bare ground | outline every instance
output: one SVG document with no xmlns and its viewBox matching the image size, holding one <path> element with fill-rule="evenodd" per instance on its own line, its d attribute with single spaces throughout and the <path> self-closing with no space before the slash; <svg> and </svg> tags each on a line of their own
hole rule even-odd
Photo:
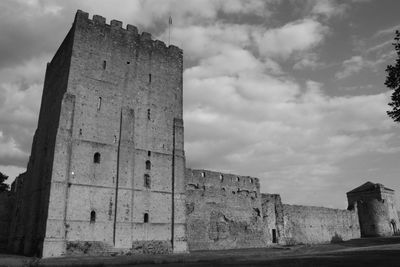
<svg viewBox="0 0 400 267">
<path fill-rule="evenodd" d="M 287 247 L 283 246 L 279 246 L 271 248 L 212 251 L 198 251 L 187 254 L 163 255 L 146 255 L 103 257 L 88 256 L 39 259 L 8 255 L 4 254 L 0 255 L 0 266 L 153 266 L 157 265 L 168 266 L 308 266 L 380 266 L 384 267 L 391 266 L 400 266 L 400 237 L 392 237 L 390 238 L 371 238 L 357 239 L 335 244 L 311 245 L 300 245 Z"/>
</svg>

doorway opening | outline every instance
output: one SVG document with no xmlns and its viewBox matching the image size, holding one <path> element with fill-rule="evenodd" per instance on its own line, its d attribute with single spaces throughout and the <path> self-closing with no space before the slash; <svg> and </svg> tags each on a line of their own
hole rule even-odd
<svg viewBox="0 0 400 267">
<path fill-rule="evenodd" d="M 272 229 L 272 241 L 273 243 L 277 243 L 277 240 L 276 229 Z"/>
<path fill-rule="evenodd" d="M 391 224 L 392 231 L 393 235 L 396 235 L 398 231 L 397 228 L 396 223 L 393 219 L 390 224 Z"/>
</svg>

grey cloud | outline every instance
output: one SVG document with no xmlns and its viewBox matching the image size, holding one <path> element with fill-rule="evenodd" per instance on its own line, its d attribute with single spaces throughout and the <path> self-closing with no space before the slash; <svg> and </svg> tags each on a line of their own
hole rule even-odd
<svg viewBox="0 0 400 267">
<path fill-rule="evenodd" d="M 54 51 L 62 40 L 71 24 L 72 12 L 65 8 L 61 10 L 57 14 L 45 12 L 44 5 L 32 6 L 28 3 L 20 1 L 14 1 L 6 0 L 0 2 L 0 8 L 1 12 L 0 19 L 0 25 L 4 25 L 0 29 L 0 68 L 14 66 L 32 58 Z"/>
<path fill-rule="evenodd" d="M 4 155 L 0 157 L 0 165 L 7 166 L 9 165 L 16 166 L 24 168 L 28 165 L 27 164 L 29 156 L 26 154 L 24 155 Z M 15 177 L 11 177 L 9 178 L 13 178 Z"/>
</svg>

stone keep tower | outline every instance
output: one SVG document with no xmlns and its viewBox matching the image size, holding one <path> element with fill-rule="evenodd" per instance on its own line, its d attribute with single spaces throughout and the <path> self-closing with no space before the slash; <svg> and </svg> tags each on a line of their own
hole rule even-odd
<svg viewBox="0 0 400 267">
<path fill-rule="evenodd" d="M 103 17 L 96 15 L 90 20 L 87 13 L 78 11 L 71 29 L 47 68 L 38 125 L 34 139 L 31 156 L 24 179 L 21 207 L 17 207 L 14 224 L 18 225 L 10 235 L 10 247 L 15 252 L 46 257 L 68 254 L 68 249 L 84 241 L 95 244 L 100 250 L 129 249 L 150 247 L 159 252 L 182 252 L 187 250 L 185 226 L 184 172 L 185 168 L 182 110 L 182 79 L 183 59 L 182 50 L 174 46 L 167 47 L 162 41 L 152 40 L 149 33 L 138 34 L 137 28 L 129 24 L 124 30 L 120 21 L 114 20 L 108 25 Z"/>
<path fill-rule="evenodd" d="M 398 217 L 395 200 L 394 191 L 378 183 L 366 182 L 366 183 L 348 192 L 347 194 L 349 209 L 353 209 L 357 206 L 360 227 L 361 233 L 361 237 L 390 236 L 398 233 L 399 218 Z"/>
</svg>

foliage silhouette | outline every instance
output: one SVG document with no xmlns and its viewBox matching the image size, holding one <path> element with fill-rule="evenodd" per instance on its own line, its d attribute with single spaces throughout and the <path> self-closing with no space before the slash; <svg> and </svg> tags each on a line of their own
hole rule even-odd
<svg viewBox="0 0 400 267">
<path fill-rule="evenodd" d="M 394 90 L 391 97 L 391 101 L 388 105 L 392 107 L 392 110 L 386 112 L 395 122 L 400 122 L 400 31 L 396 29 L 395 36 L 393 46 L 394 46 L 397 56 L 396 60 L 394 65 L 388 65 L 386 69 L 387 74 L 385 84 L 390 89 Z"/>
</svg>

